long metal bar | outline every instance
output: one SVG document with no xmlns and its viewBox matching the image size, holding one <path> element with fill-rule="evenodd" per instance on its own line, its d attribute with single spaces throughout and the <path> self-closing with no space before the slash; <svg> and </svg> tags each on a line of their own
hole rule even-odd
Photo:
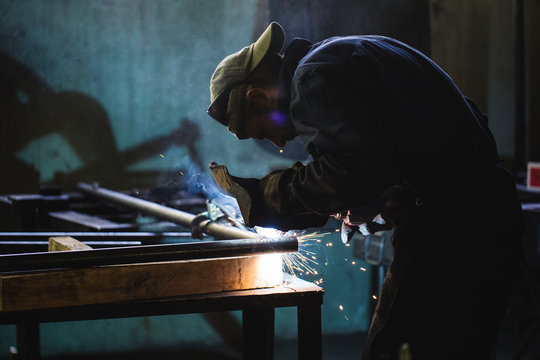
<svg viewBox="0 0 540 360">
<path fill-rule="evenodd" d="M 103 241 L 112 240 L 110 241 L 126 240 L 130 241 L 134 240 L 144 242 L 156 242 L 163 239 L 172 237 L 185 238 L 191 238 L 191 233 L 187 232 L 145 232 L 138 231 L 134 232 L 0 232 L 0 241 L 47 241 L 51 237 L 72 237 L 82 241 Z"/>
<path fill-rule="evenodd" d="M 0 255 L 3 254 L 29 253 L 34 252 L 47 252 L 49 242 L 40 240 L 36 241 L 4 241 L 0 240 Z M 95 249 L 100 248 L 107 248 L 127 246 L 136 246 L 145 245 L 140 241 L 83 241 L 81 242 Z"/>
<path fill-rule="evenodd" d="M 12 272 L 34 270 L 41 270 L 73 268 L 108 265 L 153 262 L 186 260 L 229 257 L 276 253 L 294 252 L 298 250 L 297 238 L 293 236 L 276 238 L 264 238 L 227 240 L 217 241 L 207 241 L 173 244 L 168 244 L 85 250 L 62 251 L 56 252 L 0 255 L 0 272 Z"/>
<path fill-rule="evenodd" d="M 50 237 L 72 237 L 94 248 L 115 247 L 172 243 L 193 241 L 192 236 L 190 232 L 142 232 L 138 231 L 136 232 L 0 232 L 0 254 L 28 253 L 33 252 L 47 251 L 48 247 L 48 241 Z"/>
<path fill-rule="evenodd" d="M 185 226 L 191 227 L 192 223 L 196 216 L 192 214 L 148 201 L 140 199 L 121 193 L 103 188 L 98 186 L 85 183 L 78 183 L 78 189 L 85 193 L 117 203 L 138 210 L 147 214 Z M 199 227 L 203 232 L 221 239 L 246 239 L 259 237 L 259 235 L 253 232 L 219 224 L 209 220 L 200 223 Z"/>
</svg>

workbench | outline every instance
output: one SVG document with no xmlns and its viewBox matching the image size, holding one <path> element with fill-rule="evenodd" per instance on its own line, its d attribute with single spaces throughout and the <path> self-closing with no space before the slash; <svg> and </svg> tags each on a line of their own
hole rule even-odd
<svg viewBox="0 0 540 360">
<path fill-rule="evenodd" d="M 135 317 L 242 310 L 243 326 L 244 359 L 251 360 L 273 359 L 274 333 L 274 309 L 280 307 L 297 307 L 298 327 L 298 359 L 318 360 L 322 358 L 321 335 L 321 308 L 324 292 L 322 288 L 306 281 L 284 274 L 284 285 L 253 290 L 241 290 L 204 294 L 90 305 L 11 312 L 0 312 L 0 324 L 16 324 L 18 350 L 20 359 L 39 359 L 40 347 L 39 324 L 45 322 L 54 322 Z"/>
</svg>

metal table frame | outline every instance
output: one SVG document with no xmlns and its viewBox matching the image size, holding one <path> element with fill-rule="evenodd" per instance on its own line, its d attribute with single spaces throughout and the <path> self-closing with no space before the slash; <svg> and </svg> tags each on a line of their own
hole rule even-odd
<svg viewBox="0 0 540 360">
<path fill-rule="evenodd" d="M 20 359 L 40 359 L 40 349 L 39 324 L 43 322 L 53 322 L 135 317 L 242 310 L 243 320 L 244 359 L 273 359 L 274 333 L 274 310 L 278 307 L 297 307 L 298 325 L 298 359 L 322 360 L 321 307 L 324 293 L 323 289 L 313 284 L 287 275 L 285 285 L 271 288 L 225 292 L 208 294 L 124 302 L 17 312 L 0 312 L 0 324 L 16 324 L 17 334 L 17 346 Z"/>
</svg>

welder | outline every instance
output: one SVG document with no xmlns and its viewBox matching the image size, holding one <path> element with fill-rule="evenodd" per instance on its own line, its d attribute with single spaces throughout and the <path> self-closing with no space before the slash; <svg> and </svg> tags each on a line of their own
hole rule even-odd
<svg viewBox="0 0 540 360">
<path fill-rule="evenodd" d="M 278 228 L 284 230 L 323 226 L 333 214 L 356 214 L 375 232 L 380 226 L 393 227 L 394 253 L 371 324 L 363 359 L 394 359 L 403 345 L 409 346 L 413 359 L 489 359 L 494 349 L 500 323 L 521 256 L 522 215 L 512 176 L 501 167 L 496 144 L 487 124 L 487 118 L 477 105 L 463 95 L 446 73 L 425 55 L 400 41 L 382 36 L 358 36 L 334 37 L 314 44 L 304 39 L 293 39 L 282 54 L 286 33 L 274 21 L 254 43 L 220 61 L 210 81 L 211 104 L 207 113 L 239 138 L 268 139 L 280 148 L 299 135 L 312 159 L 308 164 L 296 163 L 289 168 L 272 172 L 261 179 L 233 177 L 225 166 L 213 163 L 209 166 L 219 186 L 236 197 L 246 224 Z M 378 213 L 385 224 L 372 221 Z"/>
</svg>

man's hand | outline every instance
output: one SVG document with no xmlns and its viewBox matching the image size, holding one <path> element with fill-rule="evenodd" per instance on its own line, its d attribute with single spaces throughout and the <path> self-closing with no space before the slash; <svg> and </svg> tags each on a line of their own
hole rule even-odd
<svg viewBox="0 0 540 360">
<path fill-rule="evenodd" d="M 259 183 L 259 180 L 254 178 L 241 178 L 232 176 L 225 165 L 221 165 L 214 162 L 208 164 L 217 185 L 222 191 L 236 198 L 245 223 L 248 227 L 252 227 L 256 224 L 252 224 L 252 204 L 256 201 Z"/>
<path fill-rule="evenodd" d="M 263 226 L 276 228 L 284 231 L 294 229 L 303 229 L 309 227 L 321 226 L 327 221 L 326 217 L 315 214 L 307 214 L 281 213 L 279 210 L 278 199 L 280 194 L 279 189 L 279 185 L 281 177 L 287 170 L 281 170 L 275 171 L 261 179 L 249 178 L 241 178 L 230 175 L 226 166 L 212 162 L 209 166 L 216 183 L 221 190 L 236 198 L 245 223 L 248 227 Z M 290 170 L 294 170 L 293 166 Z"/>
</svg>

